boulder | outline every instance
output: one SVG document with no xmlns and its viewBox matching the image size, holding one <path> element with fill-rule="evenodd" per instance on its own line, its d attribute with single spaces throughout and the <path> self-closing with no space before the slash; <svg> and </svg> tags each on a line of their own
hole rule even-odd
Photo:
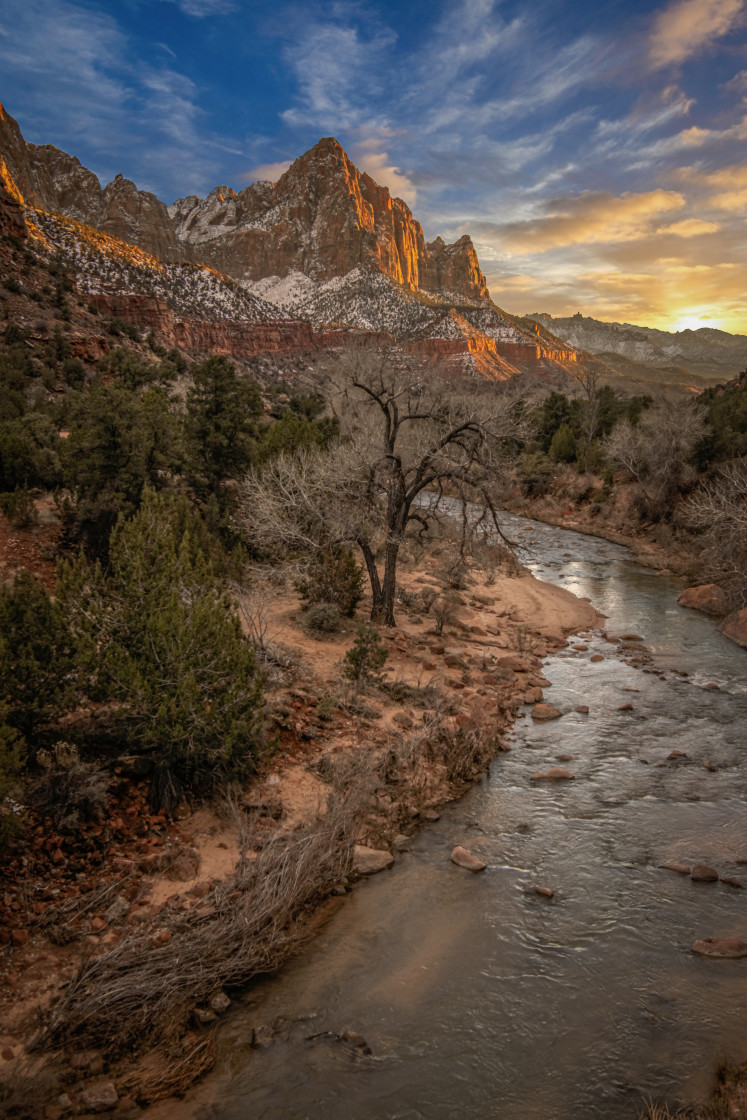
<svg viewBox="0 0 747 1120">
<path fill-rule="evenodd" d="M 714 583 L 687 588 L 682 591 L 678 598 L 678 602 L 681 606 L 697 610 L 710 615 L 721 617 L 728 612 L 728 602 L 724 590 Z"/>
<path fill-rule="evenodd" d="M 707 938 L 700 940 L 696 940 L 692 947 L 692 952 L 699 955 L 716 959 L 738 959 L 747 957 L 747 943 L 735 938 Z"/>
<path fill-rule="evenodd" d="M 529 672 L 529 666 L 525 660 L 519 656 L 511 654 L 498 658 L 497 665 L 503 668 L 509 669 L 515 672 Z"/>
<path fill-rule="evenodd" d="M 567 769 L 559 767 L 553 767 L 545 772 L 536 772 L 531 776 L 531 780 L 571 780 L 575 779 L 575 775 L 569 772 Z"/>
<path fill-rule="evenodd" d="M 394 862 L 394 857 L 389 851 L 373 849 L 357 844 L 354 849 L 353 860 L 353 870 L 359 875 L 369 875 L 377 873 L 392 866 Z"/>
<path fill-rule="evenodd" d="M 561 717 L 563 713 L 558 709 L 552 705 L 543 703 L 536 704 L 531 713 L 532 719 L 536 721 L 547 721 L 556 719 Z"/>
<path fill-rule="evenodd" d="M 716 882 L 719 878 L 718 872 L 713 868 L 706 865 L 696 865 L 692 867 L 691 875 L 691 879 L 696 882 Z"/>
<path fill-rule="evenodd" d="M 83 1089 L 80 1100 L 85 1109 L 95 1112 L 103 1112 L 114 1108 L 118 1101 L 118 1094 L 113 1082 L 107 1081 L 90 1085 Z"/>
<path fill-rule="evenodd" d="M 477 857 L 465 848 L 461 846 L 456 846 L 452 851 L 450 857 L 451 861 L 458 866 L 476 873 L 485 869 L 487 865 Z"/>
<path fill-rule="evenodd" d="M 747 648 L 747 607 L 728 615 L 719 626 L 719 630 L 728 638 L 744 648 Z"/>
<path fill-rule="evenodd" d="M 551 888 L 543 886 L 534 886 L 534 892 L 538 895 L 552 899 L 554 896 L 555 891 Z"/>
<path fill-rule="evenodd" d="M 574 708 L 574 712 L 587 715 L 589 714 L 589 709 L 588 705 L 579 705 Z"/>
<path fill-rule="evenodd" d="M 691 869 L 689 865 L 682 864 L 675 862 L 668 862 L 658 866 L 660 867 L 658 868 L 670 871 L 675 873 L 689 876 L 691 873 Z"/>
</svg>

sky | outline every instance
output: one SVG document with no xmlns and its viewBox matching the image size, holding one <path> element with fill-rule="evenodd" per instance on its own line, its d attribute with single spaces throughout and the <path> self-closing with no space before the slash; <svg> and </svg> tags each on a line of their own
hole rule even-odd
<svg viewBox="0 0 747 1120">
<path fill-rule="evenodd" d="M 747 335 L 747 0 L 674 0 L 660 4 L 638 0 L 406 0 L 274 0 L 3 0 L 0 18 L 0 99 L 30 142 L 51 143 L 76 156 L 106 184 L 118 171 L 167 202 L 225 184 L 239 190 L 258 178 L 273 179 L 322 136 L 335 135 L 358 166 L 407 202 L 430 240 L 471 234 L 494 301 L 513 313 L 581 314 L 673 330 L 707 325 Z"/>
</svg>

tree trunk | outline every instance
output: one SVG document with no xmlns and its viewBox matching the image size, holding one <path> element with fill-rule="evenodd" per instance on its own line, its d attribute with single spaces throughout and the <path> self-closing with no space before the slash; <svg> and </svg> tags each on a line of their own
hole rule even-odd
<svg viewBox="0 0 747 1120">
<path fill-rule="evenodd" d="M 379 588 L 378 594 L 374 593 L 371 616 L 371 620 L 379 624 L 392 627 L 396 625 L 394 614 L 394 606 L 396 587 L 396 568 L 399 546 L 399 542 L 395 540 L 389 540 L 386 545 L 384 579 Z"/>
</svg>

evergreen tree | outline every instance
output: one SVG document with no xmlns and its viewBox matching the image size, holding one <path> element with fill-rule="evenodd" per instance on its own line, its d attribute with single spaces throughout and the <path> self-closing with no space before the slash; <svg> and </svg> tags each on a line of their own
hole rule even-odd
<svg viewBox="0 0 747 1120">
<path fill-rule="evenodd" d="M 214 357 L 192 368 L 193 383 L 186 395 L 185 439 L 189 477 L 197 493 L 206 498 L 211 494 L 225 501 L 224 485 L 227 480 L 241 478 L 252 462 L 257 419 L 262 415 L 262 402 L 256 383 L 239 378 L 234 365 L 222 357 Z"/>
<path fill-rule="evenodd" d="M 11 585 L 0 588 L 0 700 L 8 704 L 8 722 L 29 738 L 43 725 L 52 721 L 63 711 L 69 697 L 74 655 L 74 642 L 60 605 L 52 600 L 46 590 L 29 572 L 22 570 L 15 577 Z"/>
<path fill-rule="evenodd" d="M 169 805 L 179 798 L 181 788 L 196 788 L 251 772 L 256 764 L 262 726 L 262 683 L 253 649 L 242 635 L 238 619 L 199 541 L 204 531 L 185 501 L 146 490 L 140 510 L 129 521 L 121 516 L 111 536 L 109 573 L 104 577 L 99 566 L 92 570 L 82 558 L 62 571 L 60 594 L 86 647 L 94 682 L 102 693 L 122 705 L 131 744 L 152 757 L 156 765 L 156 800 Z"/>
</svg>

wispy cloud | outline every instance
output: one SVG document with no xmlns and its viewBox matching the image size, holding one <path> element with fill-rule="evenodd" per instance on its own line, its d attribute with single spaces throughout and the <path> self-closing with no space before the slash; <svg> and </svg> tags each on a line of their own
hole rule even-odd
<svg viewBox="0 0 747 1120">
<path fill-rule="evenodd" d="M 743 17 L 745 5 L 744 0 L 677 0 L 657 16 L 649 42 L 649 61 L 654 69 L 680 63 L 703 50 L 732 30 Z"/>
<path fill-rule="evenodd" d="M 216 15 L 223 15 L 236 10 L 237 4 L 232 0 L 168 0 L 174 3 L 187 15 L 200 19 Z"/>
</svg>

